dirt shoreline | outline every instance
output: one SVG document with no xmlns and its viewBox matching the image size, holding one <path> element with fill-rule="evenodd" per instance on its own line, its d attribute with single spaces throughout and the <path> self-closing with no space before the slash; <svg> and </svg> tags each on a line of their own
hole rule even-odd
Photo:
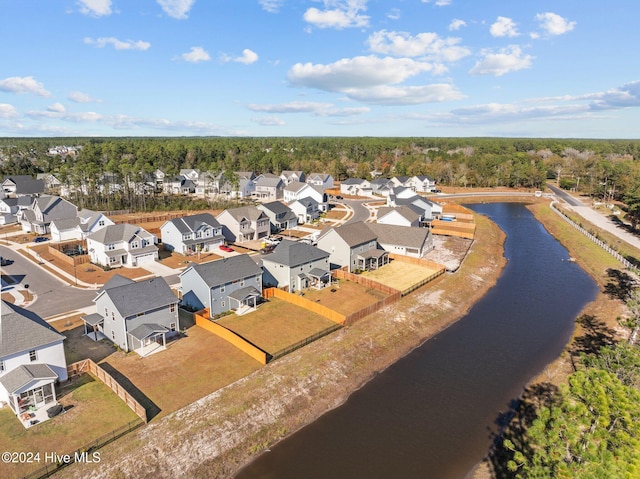
<svg viewBox="0 0 640 479">
<path fill-rule="evenodd" d="M 101 449 L 101 462 L 97 464 L 76 464 L 62 470 L 61 477 L 191 477 L 231 477 L 263 451 L 346 401 L 350 395 L 379 373 L 464 316 L 468 311 L 497 281 L 506 262 L 503 248 L 505 236 L 497 225 L 478 215 L 476 239 L 457 273 L 444 275 L 391 306 L 271 364 L 234 383 L 211 394 Z"/>
</svg>

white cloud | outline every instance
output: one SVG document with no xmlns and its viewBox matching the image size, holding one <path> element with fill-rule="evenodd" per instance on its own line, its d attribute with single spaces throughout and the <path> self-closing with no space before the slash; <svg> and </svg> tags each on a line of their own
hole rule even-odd
<svg viewBox="0 0 640 479">
<path fill-rule="evenodd" d="M 469 73 L 473 75 L 488 75 L 501 76 L 510 72 L 530 68 L 533 57 L 530 55 L 524 55 L 520 47 L 515 45 L 511 45 L 496 52 L 486 49 L 480 52 L 482 59 L 476 63 Z"/>
<path fill-rule="evenodd" d="M 104 119 L 104 116 L 95 112 L 69 112 L 62 108 L 62 111 L 58 111 L 55 109 L 48 109 L 45 111 L 29 111 L 25 115 L 33 119 L 56 119 L 75 123 L 96 122 Z"/>
<path fill-rule="evenodd" d="M 47 111 L 58 113 L 64 113 L 66 110 L 64 106 L 61 103 L 57 102 L 47 107 Z"/>
<path fill-rule="evenodd" d="M 233 57 L 226 54 L 222 54 L 219 59 L 223 62 L 233 62 L 242 63 L 248 65 L 256 62 L 259 58 L 256 53 L 249 49 L 244 49 L 241 56 L 237 57 Z"/>
<path fill-rule="evenodd" d="M 111 7 L 112 1 L 110 0 L 79 0 L 78 3 L 80 7 L 80 11 L 82 14 L 96 17 L 105 16 L 111 15 L 112 11 Z"/>
<path fill-rule="evenodd" d="M 393 8 L 387 13 L 386 17 L 392 20 L 399 20 L 401 17 L 401 11 L 397 8 Z"/>
<path fill-rule="evenodd" d="M 284 126 L 285 122 L 281 119 L 277 117 L 269 116 L 270 117 L 256 118 L 255 118 L 251 120 L 263 126 Z"/>
<path fill-rule="evenodd" d="M 89 94 L 77 91 L 76 91 L 69 93 L 68 98 L 69 99 L 73 102 L 78 103 L 86 103 L 95 102 L 99 103 L 102 101 L 92 98 Z"/>
<path fill-rule="evenodd" d="M 258 2 L 264 10 L 270 13 L 278 13 L 284 2 L 284 0 L 258 0 Z"/>
<path fill-rule="evenodd" d="M 422 0 L 422 3 L 432 3 L 437 6 L 447 6 L 451 4 L 451 0 L 434 0 L 436 1 L 428 0 Z"/>
<path fill-rule="evenodd" d="M 151 44 L 148 42 L 142 41 L 122 40 L 112 37 L 103 37 L 94 39 L 87 37 L 83 39 L 85 44 L 94 45 L 99 48 L 103 48 L 108 45 L 112 45 L 117 50 L 140 50 L 144 51 L 150 48 Z"/>
<path fill-rule="evenodd" d="M 198 47 L 191 47 L 190 51 L 181 55 L 182 60 L 193 63 L 196 63 L 211 60 L 209 53 L 201 47 L 197 46 Z"/>
<path fill-rule="evenodd" d="M 413 36 L 405 32 L 390 32 L 385 30 L 381 30 L 370 35 L 367 42 L 371 51 L 377 53 L 411 57 L 424 57 L 431 60 L 437 60 L 451 62 L 456 61 L 471 54 L 470 49 L 457 45 L 461 42 L 459 38 L 440 38 L 438 34 L 429 32 L 421 33 Z"/>
<path fill-rule="evenodd" d="M 314 7 L 309 8 L 303 15 L 303 19 L 307 22 L 319 28 L 333 28 L 338 29 L 358 27 L 359 28 L 369 26 L 369 17 L 360 13 L 366 10 L 366 5 L 368 0 L 324 0 L 325 10 L 320 10 Z"/>
<path fill-rule="evenodd" d="M 27 77 L 10 77 L 0 81 L 0 91 L 18 94 L 32 94 L 44 97 L 50 97 L 51 93 L 45 89 L 42 83 L 37 81 L 33 77 L 29 76 Z"/>
<path fill-rule="evenodd" d="M 418 86 L 391 86 L 387 85 L 364 89 L 353 89 L 345 91 L 350 99 L 373 104 L 386 105 L 410 105 L 451 101 L 462 99 L 466 97 L 458 90 L 450 84 L 443 83 Z"/>
<path fill-rule="evenodd" d="M 640 106 L 640 81 L 635 81 L 626 84 L 621 87 L 615 88 L 605 92 L 590 94 L 581 97 L 592 101 L 590 105 L 592 110 L 608 110 Z"/>
<path fill-rule="evenodd" d="M 16 118 L 20 116 L 16 109 L 12 105 L 4 103 L 0 103 L 0 118 L 7 119 Z"/>
<path fill-rule="evenodd" d="M 507 17 L 498 16 L 496 22 L 492 24 L 490 28 L 490 32 L 493 37 L 514 37 L 519 35 L 516 25 L 517 25 L 513 20 Z"/>
<path fill-rule="evenodd" d="M 540 27 L 549 35 L 561 35 L 574 29 L 576 22 L 574 21 L 569 21 L 557 14 L 550 12 L 540 14 L 536 14 L 536 18 L 540 23 Z"/>
<path fill-rule="evenodd" d="M 196 0 L 157 0 L 157 2 L 161 7 L 166 14 L 171 17 L 177 19 L 184 19 L 188 18 L 189 13 L 192 7 Z"/>
<path fill-rule="evenodd" d="M 467 24 L 464 20 L 458 19 L 453 19 L 449 25 L 448 29 L 451 31 L 456 31 L 460 29 L 462 27 L 467 26 Z"/>
<path fill-rule="evenodd" d="M 342 59 L 331 64 L 298 63 L 291 68 L 288 73 L 288 78 L 292 85 L 296 86 L 309 87 L 327 91 L 344 91 L 351 88 L 367 88 L 387 84 L 399 83 L 422 72 L 433 70 L 433 66 L 428 63 L 420 62 L 407 58 L 393 58 L 389 57 L 381 58 L 371 55 Z"/>
<path fill-rule="evenodd" d="M 279 113 L 283 114 L 296 113 L 311 113 L 317 116 L 324 116 L 341 117 L 357 115 L 371 111 L 368 107 L 335 108 L 333 104 L 329 103 L 315 102 L 292 102 L 277 104 L 248 104 L 247 108 L 253 111 L 268 113 Z"/>
</svg>

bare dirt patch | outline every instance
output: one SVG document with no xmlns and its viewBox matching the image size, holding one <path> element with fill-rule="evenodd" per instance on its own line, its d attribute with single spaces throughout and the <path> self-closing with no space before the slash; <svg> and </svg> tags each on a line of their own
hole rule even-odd
<svg viewBox="0 0 640 479">
<path fill-rule="evenodd" d="M 438 270 L 421 265 L 398 261 L 393 259 L 390 263 L 378 269 L 362 273 L 363 276 L 398 290 L 403 291 L 415 285 L 436 273 Z"/>
<path fill-rule="evenodd" d="M 448 271 L 455 271 L 459 268 L 469 249 L 473 241 L 469 239 L 451 236 L 433 235 L 434 245 L 434 249 L 425 255 L 425 258 L 445 266 Z"/>
<path fill-rule="evenodd" d="M 340 280 L 338 284 L 321 290 L 310 289 L 305 291 L 304 296 L 307 299 L 327 307 L 341 314 L 347 315 L 360 310 L 369 305 L 382 299 L 388 295 L 381 292 L 347 280 Z"/>
</svg>

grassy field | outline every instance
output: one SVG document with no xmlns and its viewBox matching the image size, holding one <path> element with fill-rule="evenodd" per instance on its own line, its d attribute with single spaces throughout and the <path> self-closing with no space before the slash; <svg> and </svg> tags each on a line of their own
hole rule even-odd
<svg viewBox="0 0 640 479">
<path fill-rule="evenodd" d="M 138 419 L 134 412 L 104 384 L 89 375 L 84 375 L 72 382 L 66 390 L 58 391 L 58 401 L 67 409 L 66 413 L 30 428 L 26 430 L 9 407 L 0 409 L 0 443 L 3 451 L 41 453 L 41 463 L 21 464 L 10 464 L 0 463 L 0 477 L 8 478 L 19 477 L 45 466 L 44 453 L 56 452 L 60 454 L 69 454 L 108 433 Z"/>
<path fill-rule="evenodd" d="M 268 353 L 274 353 L 305 339 L 327 328 L 335 326 L 335 323 L 319 315 L 276 298 L 271 298 L 268 302 L 264 303 L 254 312 L 242 316 L 230 315 L 218 320 L 218 323 L 240 335 Z"/>
<path fill-rule="evenodd" d="M 362 273 L 363 276 L 381 283 L 401 291 L 405 290 L 436 273 L 438 271 L 424 266 L 398 261 L 390 261 L 392 262 L 379 269 Z"/>
<path fill-rule="evenodd" d="M 341 314 L 348 315 L 365 307 L 386 297 L 384 293 L 365 287 L 350 281 L 341 280 L 338 286 L 319 290 L 311 289 L 305 290 L 305 298 L 327 307 Z"/>
</svg>

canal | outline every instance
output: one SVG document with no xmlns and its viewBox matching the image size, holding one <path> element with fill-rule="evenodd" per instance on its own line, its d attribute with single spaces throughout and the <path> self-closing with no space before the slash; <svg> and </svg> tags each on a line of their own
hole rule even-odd
<svg viewBox="0 0 640 479">
<path fill-rule="evenodd" d="M 597 287 L 593 280 L 569 258 L 567 250 L 553 238 L 523 205 L 512 203 L 495 203 L 469 206 L 477 212 L 488 216 L 506 232 L 505 254 L 509 262 L 495 286 L 459 321 L 393 365 L 350 396 L 347 402 L 281 442 L 239 472 L 237 478 L 310 479 L 397 478 L 463 479 L 485 455 L 499 430 L 497 423 L 514 399 L 519 397 L 528 381 L 561 353 L 573 330 L 574 320 L 582 308 L 596 296 Z"/>
</svg>

